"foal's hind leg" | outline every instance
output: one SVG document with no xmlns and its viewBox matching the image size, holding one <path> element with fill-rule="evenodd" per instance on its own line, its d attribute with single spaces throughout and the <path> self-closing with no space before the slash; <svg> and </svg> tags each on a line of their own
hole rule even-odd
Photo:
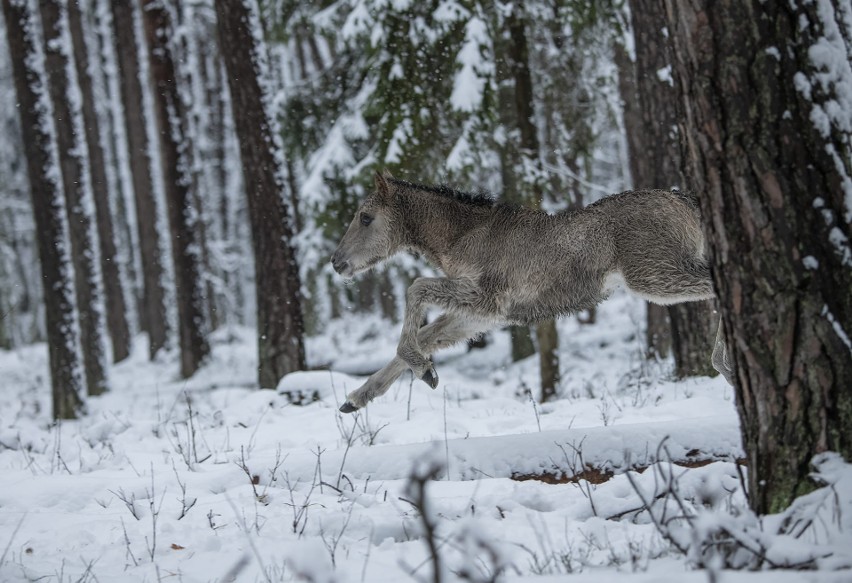
<svg viewBox="0 0 852 583">
<path fill-rule="evenodd" d="M 715 297 L 709 270 L 703 260 L 688 258 L 665 262 L 639 262 L 635 265 L 624 268 L 622 271 L 627 287 L 636 294 L 647 300 L 660 305 L 668 305 L 691 301 L 711 299 Z"/>
<path fill-rule="evenodd" d="M 727 347 L 725 341 L 722 321 L 720 320 L 711 361 L 715 370 L 722 374 L 730 385 L 734 386 L 734 372 L 729 360 Z"/>
<path fill-rule="evenodd" d="M 433 322 L 421 328 L 417 334 L 418 345 L 429 354 L 467 339 L 487 330 L 490 326 L 483 321 L 465 318 L 450 314 L 444 314 Z M 375 398 L 384 394 L 389 388 L 408 368 L 408 364 L 397 355 L 390 363 L 372 375 L 363 386 L 349 394 L 346 401 L 340 408 L 342 412 L 349 413 L 361 408 Z"/>
<path fill-rule="evenodd" d="M 625 280 L 629 288 L 638 295 L 652 302 L 665 305 L 709 299 L 714 297 L 709 271 L 702 261 L 688 261 L 684 268 L 669 267 L 665 269 L 651 270 L 639 270 L 629 275 L 625 274 Z M 734 373 L 729 359 L 721 321 L 720 321 L 711 360 L 712 366 L 725 377 L 729 384 L 734 385 Z"/>
</svg>

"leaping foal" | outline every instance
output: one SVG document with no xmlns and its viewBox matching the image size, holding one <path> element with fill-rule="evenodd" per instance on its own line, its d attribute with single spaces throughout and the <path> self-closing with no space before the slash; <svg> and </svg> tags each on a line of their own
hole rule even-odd
<svg viewBox="0 0 852 583">
<path fill-rule="evenodd" d="M 361 204 L 332 258 L 333 269 L 348 279 L 401 251 L 419 252 L 446 277 L 417 278 L 407 290 L 404 321 L 396 358 L 369 378 L 363 386 L 349 394 L 340 411 L 353 412 L 384 393 L 407 368 L 434 389 L 439 379 L 430 357 L 436 351 L 497 327 L 512 324 L 529 324 L 591 308 L 605 299 L 619 283 L 644 299 L 663 305 L 713 298 L 714 294 L 705 255 L 705 243 L 696 200 L 680 192 L 656 190 L 630 191 L 606 197 L 580 210 L 554 214 L 497 202 L 485 195 L 461 193 L 444 187 L 418 185 L 376 173 L 375 190 Z M 731 382 L 733 377 L 719 328 L 712 357 L 713 366 Z M 427 307 L 436 306 L 445 312 L 432 323 L 420 327 Z"/>
</svg>

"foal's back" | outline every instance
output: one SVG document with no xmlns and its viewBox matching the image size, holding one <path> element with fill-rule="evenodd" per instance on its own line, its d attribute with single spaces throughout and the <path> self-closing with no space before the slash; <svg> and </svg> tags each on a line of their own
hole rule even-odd
<svg viewBox="0 0 852 583">
<path fill-rule="evenodd" d="M 704 241 L 698 209 L 693 199 L 681 193 L 661 190 L 627 191 L 607 197 L 583 209 L 551 215 L 538 211 L 508 206 L 495 206 L 479 256 L 484 285 L 502 289 L 507 298 L 508 318 L 513 321 L 529 322 L 591 308 L 606 297 L 614 283 L 622 281 L 635 293 L 657 303 L 674 303 L 712 297 L 712 289 L 704 256 Z"/>
</svg>

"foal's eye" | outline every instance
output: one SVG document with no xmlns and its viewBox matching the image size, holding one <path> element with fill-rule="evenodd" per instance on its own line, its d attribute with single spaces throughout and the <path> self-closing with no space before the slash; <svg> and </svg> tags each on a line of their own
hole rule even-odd
<svg viewBox="0 0 852 583">
<path fill-rule="evenodd" d="M 360 214 L 360 222 L 364 227 L 368 226 L 373 222 L 374 218 L 374 217 L 365 213 Z"/>
</svg>

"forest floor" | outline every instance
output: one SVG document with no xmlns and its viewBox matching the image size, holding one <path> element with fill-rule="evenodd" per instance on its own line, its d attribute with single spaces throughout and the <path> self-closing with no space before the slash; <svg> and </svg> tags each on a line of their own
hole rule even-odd
<svg viewBox="0 0 852 583">
<path fill-rule="evenodd" d="M 464 345 L 439 354 L 435 360 L 441 383 L 436 391 L 406 375 L 383 397 L 353 416 L 336 411 L 344 396 L 393 355 L 399 328 L 375 318 L 353 317 L 332 323 L 324 335 L 308 340 L 309 362 L 315 370 L 287 376 L 276 391 L 252 389 L 257 359 L 250 329 L 218 330 L 211 359 L 192 379 L 179 382 L 174 354 L 152 364 L 140 339 L 131 358 L 111 369 L 112 392 L 89 400 L 89 415 L 77 421 L 51 424 L 45 345 L 0 354 L 0 581 L 291 581 L 393 582 L 434 580 L 429 542 L 435 546 L 444 581 L 549 581 L 628 582 L 850 582 L 852 572 L 852 468 L 827 455 L 816 471 L 827 486 L 802 499 L 788 514 L 757 519 L 744 508 L 742 456 L 733 392 L 721 377 L 670 380 L 671 362 L 648 362 L 643 356 L 643 306 L 638 300 L 618 294 L 599 308 L 597 325 L 582 326 L 573 318 L 560 322 L 563 381 L 559 400 L 538 405 L 539 381 L 535 357 L 511 364 L 508 333 L 494 332 L 486 349 L 469 351 Z M 815 570 L 767 569 L 805 565 Z M 423 476 L 435 475 L 422 492 Z"/>
</svg>

